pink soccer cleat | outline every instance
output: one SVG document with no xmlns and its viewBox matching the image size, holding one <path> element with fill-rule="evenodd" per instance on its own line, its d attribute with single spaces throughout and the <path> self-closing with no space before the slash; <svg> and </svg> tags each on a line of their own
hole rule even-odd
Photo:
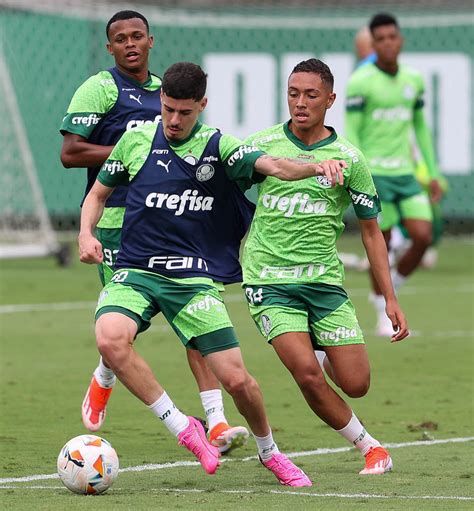
<svg viewBox="0 0 474 511">
<path fill-rule="evenodd" d="M 283 453 L 273 454 L 270 460 L 264 461 L 259 457 L 262 464 L 276 476 L 281 485 L 296 487 L 312 486 L 312 482 L 304 472 L 290 461 Z"/>
<path fill-rule="evenodd" d="M 178 444 L 182 445 L 195 455 L 206 472 L 211 475 L 215 473 L 219 465 L 219 452 L 218 448 L 210 444 L 207 439 L 205 430 L 201 422 L 196 418 L 189 416 L 189 425 L 185 430 L 178 434 Z"/>
</svg>

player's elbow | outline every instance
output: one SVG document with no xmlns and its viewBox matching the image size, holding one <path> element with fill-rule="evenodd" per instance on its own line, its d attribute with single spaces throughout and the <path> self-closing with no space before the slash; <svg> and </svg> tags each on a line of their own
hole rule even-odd
<svg viewBox="0 0 474 511">
<path fill-rule="evenodd" d="M 71 168 L 75 166 L 74 163 L 74 159 L 70 152 L 69 152 L 63 148 L 61 151 L 60 158 L 63 167 L 67 168 Z"/>
</svg>

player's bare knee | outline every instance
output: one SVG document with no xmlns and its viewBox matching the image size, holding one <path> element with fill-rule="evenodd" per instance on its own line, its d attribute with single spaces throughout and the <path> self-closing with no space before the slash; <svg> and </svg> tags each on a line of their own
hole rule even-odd
<svg viewBox="0 0 474 511">
<path fill-rule="evenodd" d="M 362 397 L 366 395 L 370 387 L 370 379 L 368 378 L 361 379 L 351 380 L 340 382 L 340 387 L 346 395 L 352 398 L 358 398 Z"/>
<path fill-rule="evenodd" d="M 300 388 L 303 392 L 307 392 L 318 395 L 327 387 L 327 383 L 321 371 L 306 370 L 293 374 L 295 380 Z"/>
<path fill-rule="evenodd" d="M 232 396 L 240 395 L 249 391 L 256 383 L 254 379 L 245 371 L 238 371 L 226 377 L 221 382 L 226 391 Z"/>
<path fill-rule="evenodd" d="M 120 363 L 123 358 L 126 357 L 131 343 L 124 332 L 118 331 L 117 329 L 97 328 L 96 331 L 96 343 L 98 350 L 104 359 L 108 361 L 113 365 Z"/>
<path fill-rule="evenodd" d="M 414 245 L 420 248 L 421 249 L 426 249 L 432 244 L 433 240 L 432 232 L 430 231 L 425 231 L 417 233 L 415 237 L 414 235 L 412 242 L 413 241 Z"/>
</svg>

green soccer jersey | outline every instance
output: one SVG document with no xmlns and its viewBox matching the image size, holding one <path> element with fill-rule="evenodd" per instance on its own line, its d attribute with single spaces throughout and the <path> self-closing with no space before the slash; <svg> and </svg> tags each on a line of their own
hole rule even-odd
<svg viewBox="0 0 474 511">
<path fill-rule="evenodd" d="M 392 75 L 382 70 L 372 62 L 356 70 L 351 77 L 347 88 L 346 121 L 346 136 L 350 141 L 358 146 L 365 156 L 369 167 L 373 175 L 390 176 L 397 176 L 415 173 L 415 165 L 412 148 L 415 111 L 423 107 L 424 86 L 421 74 L 401 64 L 396 74 Z"/>
<path fill-rule="evenodd" d="M 273 156 L 295 158 L 302 161 L 321 161 L 331 159 L 345 160 L 349 166 L 344 171 L 344 184 L 332 187 L 324 176 L 311 177 L 300 181 L 287 182 L 268 177 L 258 185 L 257 208 L 243 253 L 243 268 L 244 284 L 258 284 L 301 283 L 316 282 L 342 286 L 344 278 L 344 268 L 337 255 L 336 242 L 344 228 L 343 214 L 351 202 L 358 217 L 362 219 L 375 218 L 380 210 L 379 202 L 372 179 L 364 158 L 360 151 L 344 139 L 338 136 L 332 128 L 329 137 L 309 147 L 296 138 L 286 123 L 277 125 L 249 137 L 246 141 Z"/>
<path fill-rule="evenodd" d="M 158 125 L 150 124 L 128 131 L 123 135 L 102 167 L 97 179 L 106 186 L 114 187 L 119 185 L 126 184 L 133 179 L 140 170 L 148 157 Z M 244 191 L 254 183 L 263 180 L 264 176 L 254 172 L 255 161 L 264 153 L 251 146 L 239 151 L 243 144 L 240 140 L 230 135 L 222 135 L 219 142 L 220 157 L 225 167 L 228 177 L 232 180 L 237 181 L 240 188 Z M 217 129 L 198 122 L 187 139 L 179 142 L 169 142 L 172 149 L 179 157 L 192 164 L 196 164 L 202 155 L 211 136 L 216 133 Z M 238 157 L 234 154 L 238 151 Z"/>
</svg>

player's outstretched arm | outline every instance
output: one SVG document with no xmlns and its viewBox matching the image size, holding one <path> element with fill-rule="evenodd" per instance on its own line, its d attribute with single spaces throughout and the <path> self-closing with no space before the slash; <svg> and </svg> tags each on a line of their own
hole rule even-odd
<svg viewBox="0 0 474 511">
<path fill-rule="evenodd" d="M 102 215 L 105 203 L 107 199 L 115 188 L 105 186 L 96 180 L 93 187 L 88 194 L 83 204 L 81 213 L 80 232 L 78 237 L 79 253 L 80 261 L 89 264 L 99 264 L 103 261 L 102 247 L 101 243 L 97 240 L 94 234 L 95 228 Z"/>
<path fill-rule="evenodd" d="M 372 271 L 384 297 L 386 302 L 386 313 L 392 323 L 394 334 L 391 338 L 391 342 L 396 342 L 406 338 L 409 334 L 408 326 L 405 316 L 398 303 L 393 287 L 391 279 L 387 251 L 385 241 L 378 225 L 376 217 L 369 219 L 359 219 L 362 239 Z"/>
<path fill-rule="evenodd" d="M 255 162 L 255 170 L 258 172 L 267 176 L 272 176 L 285 181 L 292 181 L 299 180 L 314 176 L 325 176 L 331 183 L 333 187 L 337 184 L 343 185 L 344 180 L 343 169 L 347 167 L 347 163 L 343 160 L 328 160 L 317 163 L 308 163 L 290 159 L 274 157 L 269 155 L 261 155 Z"/>
<path fill-rule="evenodd" d="M 435 203 L 440 201 L 443 195 L 443 190 L 441 186 L 440 179 L 441 175 L 437 164 L 436 159 L 433 141 L 430 130 L 426 122 L 423 109 L 415 109 L 413 121 L 416 139 L 424 160 L 427 166 L 429 174 L 431 179 L 429 184 L 430 196 L 431 200 Z"/>
<path fill-rule="evenodd" d="M 62 163 L 65 168 L 70 168 L 74 167 L 79 168 L 100 166 L 104 163 L 112 151 L 115 146 L 103 146 L 91 143 L 79 135 L 71 133 L 65 133 L 63 140 L 60 157 Z"/>
</svg>

